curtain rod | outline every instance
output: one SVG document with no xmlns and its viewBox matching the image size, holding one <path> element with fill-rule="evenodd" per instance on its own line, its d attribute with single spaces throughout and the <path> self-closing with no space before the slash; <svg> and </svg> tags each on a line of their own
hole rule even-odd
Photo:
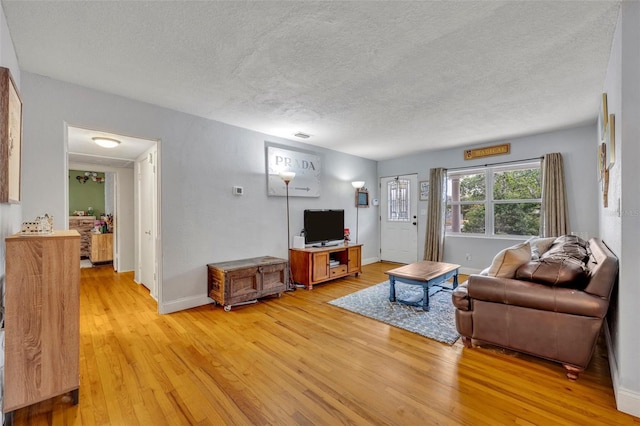
<svg viewBox="0 0 640 426">
<path fill-rule="evenodd" d="M 502 162 L 483 164 L 479 164 L 471 166 L 460 167 L 454 168 L 445 168 L 446 171 L 451 171 L 469 169 L 476 167 L 485 167 L 499 165 L 515 163 L 517 163 L 534 160 L 543 160 L 545 156 L 539 156 L 541 157 L 536 157 L 518 160 L 514 160 Z"/>
</svg>

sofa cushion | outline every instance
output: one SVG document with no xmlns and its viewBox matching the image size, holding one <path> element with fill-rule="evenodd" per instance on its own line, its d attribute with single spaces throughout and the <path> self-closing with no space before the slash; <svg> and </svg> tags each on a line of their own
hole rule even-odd
<svg viewBox="0 0 640 426">
<path fill-rule="evenodd" d="M 586 268 L 572 259 L 546 258 L 547 259 L 533 260 L 519 267 L 515 274 L 515 278 L 549 285 L 583 290 L 588 282 L 589 274 Z"/>
<path fill-rule="evenodd" d="M 488 276 L 508 278 L 514 278 L 517 268 L 531 260 L 531 250 L 529 242 L 524 242 L 502 250 L 494 258 L 487 274 Z"/>
<path fill-rule="evenodd" d="M 549 249 L 556 239 L 556 237 L 541 237 L 535 236 L 526 241 L 531 245 L 531 259 L 535 260 L 539 258 L 544 253 Z"/>
</svg>

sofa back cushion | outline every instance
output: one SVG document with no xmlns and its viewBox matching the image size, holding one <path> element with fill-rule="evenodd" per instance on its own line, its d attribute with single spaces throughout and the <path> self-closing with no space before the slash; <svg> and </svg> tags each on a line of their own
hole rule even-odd
<svg viewBox="0 0 640 426">
<path fill-rule="evenodd" d="M 523 265 L 516 271 L 516 279 L 520 279 L 549 285 L 584 290 L 589 278 L 589 272 L 585 267 L 578 263 L 569 259 L 553 258 L 534 260 Z"/>
</svg>

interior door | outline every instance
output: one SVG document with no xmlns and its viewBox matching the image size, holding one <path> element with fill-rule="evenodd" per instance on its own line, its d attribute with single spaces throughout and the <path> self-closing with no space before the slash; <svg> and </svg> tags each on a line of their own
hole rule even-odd
<svg viewBox="0 0 640 426">
<path fill-rule="evenodd" d="M 389 177 L 384 177 L 380 179 L 381 191 L 380 209 L 381 231 L 381 260 L 409 264 L 417 261 L 418 249 L 417 203 L 418 191 L 416 174 Z"/>
<path fill-rule="evenodd" d="M 153 147 L 144 154 L 138 160 L 138 169 L 139 219 L 139 227 L 138 225 L 140 243 L 139 254 L 139 282 L 149 289 L 152 297 L 157 300 L 158 296 L 157 291 L 155 260 L 157 226 L 156 193 L 156 162 L 157 148 Z"/>
</svg>

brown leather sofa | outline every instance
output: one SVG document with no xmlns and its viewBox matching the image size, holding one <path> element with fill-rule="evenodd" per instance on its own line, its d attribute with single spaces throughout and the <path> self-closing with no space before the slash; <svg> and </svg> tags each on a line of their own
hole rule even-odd
<svg viewBox="0 0 640 426">
<path fill-rule="evenodd" d="M 562 363 L 569 379 L 576 380 L 580 373 L 589 365 L 609 304 L 609 299 L 618 274 L 618 259 L 600 239 L 591 239 L 586 245 L 588 254 L 584 261 L 584 274 L 567 274 L 564 266 L 567 261 L 552 255 L 547 259 L 536 259 L 535 249 L 532 261 L 518 267 L 513 278 L 477 274 L 471 275 L 466 284 L 461 285 L 454 291 L 452 296 L 456 311 L 456 326 L 464 344 L 468 348 L 487 343 Z"/>
</svg>

